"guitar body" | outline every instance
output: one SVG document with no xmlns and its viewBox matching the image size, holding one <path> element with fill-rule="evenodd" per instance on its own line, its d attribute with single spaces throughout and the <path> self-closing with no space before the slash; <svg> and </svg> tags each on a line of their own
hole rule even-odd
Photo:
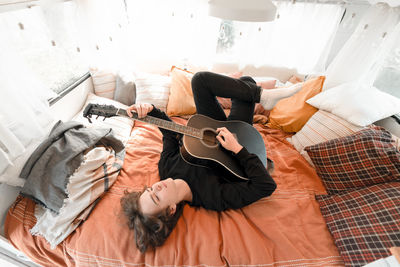
<svg viewBox="0 0 400 267">
<path fill-rule="evenodd" d="M 236 176 L 241 179 L 247 180 L 246 175 L 239 162 L 233 157 L 231 152 L 223 148 L 216 139 L 216 128 L 225 127 L 234 134 L 240 144 L 245 147 L 249 152 L 257 155 L 265 167 L 267 160 L 265 146 L 264 142 L 259 132 L 252 126 L 247 123 L 240 121 L 218 121 L 203 115 L 197 114 L 191 117 L 187 122 L 187 126 L 203 130 L 203 139 L 199 139 L 188 135 L 183 135 L 183 145 L 181 148 L 181 154 L 184 160 L 192 164 L 211 167 L 216 163 L 222 166 Z"/>
</svg>

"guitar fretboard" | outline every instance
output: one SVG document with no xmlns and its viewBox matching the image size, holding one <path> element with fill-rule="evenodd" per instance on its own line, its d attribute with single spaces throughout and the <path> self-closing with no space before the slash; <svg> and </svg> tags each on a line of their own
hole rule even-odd
<svg viewBox="0 0 400 267">
<path fill-rule="evenodd" d="M 115 115 L 124 116 L 125 116 L 130 118 L 148 123 L 153 124 L 161 128 L 180 133 L 186 135 L 201 139 L 202 139 L 202 131 L 196 128 L 182 125 L 178 124 L 174 122 L 161 119 L 154 117 L 148 115 L 143 118 L 138 118 L 137 113 L 132 113 L 133 117 L 129 117 L 126 111 L 126 110 L 122 109 L 118 109 L 117 114 Z"/>
</svg>

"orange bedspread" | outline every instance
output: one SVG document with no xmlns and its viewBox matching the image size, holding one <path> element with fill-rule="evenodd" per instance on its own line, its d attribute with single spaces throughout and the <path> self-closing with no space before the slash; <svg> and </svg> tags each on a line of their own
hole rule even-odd
<svg viewBox="0 0 400 267">
<path fill-rule="evenodd" d="M 273 176 L 278 186 L 274 194 L 240 210 L 231 210 L 220 213 L 186 205 L 183 215 L 164 246 L 142 254 L 135 248 L 133 232 L 128 229 L 120 212 L 120 199 L 125 189 L 141 189 L 144 184 L 149 185 L 158 180 L 157 164 L 162 147 L 161 134 L 156 127 L 136 122 L 128 146 L 123 168 L 116 182 L 96 206 L 87 220 L 53 251 L 42 237 L 31 235 L 29 231 L 35 224 L 34 210 L 35 204 L 27 199 L 19 198 L 10 209 L 6 219 L 5 232 L 12 244 L 36 262 L 45 266 L 215 266 L 344 266 L 315 200 L 314 193 L 325 193 L 325 189 L 315 171 L 285 139 L 286 135 L 282 131 L 263 128 L 260 124 L 255 125 L 264 138 L 268 155 L 275 163 L 275 171 Z M 184 123 L 184 119 L 175 120 Z"/>
</svg>

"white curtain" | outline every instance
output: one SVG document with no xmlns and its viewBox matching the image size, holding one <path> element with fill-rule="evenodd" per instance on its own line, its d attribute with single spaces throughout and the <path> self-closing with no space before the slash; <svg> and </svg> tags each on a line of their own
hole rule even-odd
<svg viewBox="0 0 400 267">
<path fill-rule="evenodd" d="M 386 48 L 382 50 L 382 55 L 371 70 L 367 77 L 369 77 L 371 82 L 372 79 L 374 84 L 372 85 L 385 92 L 400 98 L 400 23 L 398 23 L 395 29 L 385 44 Z"/>
<path fill-rule="evenodd" d="M 235 50 L 236 59 L 242 64 L 271 65 L 297 69 L 301 73 L 312 73 L 325 71 L 325 65 L 330 48 L 344 10 L 342 5 L 310 3 L 296 3 L 289 1 L 277 1 L 277 18 L 271 22 L 254 24 L 254 23 L 235 22 L 235 26 L 239 32 L 238 38 L 236 39 Z"/>
<path fill-rule="evenodd" d="M 342 83 L 353 81 L 359 81 L 371 85 L 375 78 L 384 57 L 393 47 L 395 38 L 399 31 L 395 29 L 398 27 L 400 16 L 400 8 L 394 8 L 384 3 L 380 3 L 370 7 L 365 14 L 356 28 L 354 32 L 336 56 L 328 67 L 326 73 L 326 80 L 324 85 L 324 89 L 328 89 Z"/>
<path fill-rule="evenodd" d="M 383 40 L 381 45 L 379 49 L 376 53 L 376 59 L 373 63 L 371 67 L 362 79 L 368 84 L 371 85 L 373 84 L 377 77 L 384 67 L 390 67 L 400 69 L 400 60 L 399 62 L 400 53 L 400 7 L 398 10 L 398 19 L 397 24 L 388 36 Z M 400 79 L 400 77 L 397 78 Z"/>
<path fill-rule="evenodd" d="M 0 82 L 1 86 L 0 93 L 0 175 L 8 167 L 13 165 L 13 161 L 23 154 L 34 141 L 43 138 L 54 120 L 49 109 L 47 99 L 54 97 L 54 93 L 44 87 L 42 83 L 34 76 L 32 70 L 27 67 L 24 62 L 14 50 L 8 45 L 7 39 L 7 32 L 2 32 L 0 39 L 0 56 L 1 60 L 0 69 Z"/>
<path fill-rule="evenodd" d="M 339 5 L 308 3 L 294 3 L 287 1 L 277 1 L 278 17 L 274 22 L 259 23 L 231 22 L 221 25 L 222 20 L 208 16 L 208 8 L 207 1 L 201 0 L 166 0 L 162 1 L 150 0 L 145 1 L 128 0 L 128 11 L 130 22 L 130 45 L 133 64 L 146 61 L 152 64 L 179 65 L 191 64 L 205 66 L 210 66 L 214 62 L 231 62 L 243 66 L 247 64 L 262 65 L 266 64 L 298 69 L 299 72 L 307 73 L 325 71 L 325 64 L 332 40 L 344 11 L 343 6 Z"/>
<path fill-rule="evenodd" d="M 136 64 L 138 68 L 146 68 L 146 62 L 153 65 L 155 69 L 159 65 L 159 70 L 164 66 L 178 65 L 183 66 L 189 62 L 198 65 L 207 65 L 211 63 L 215 54 L 220 20 L 212 17 L 208 16 L 208 8 L 207 1 L 201 0 L 165 0 L 161 1 L 153 0 L 129 0 L 127 3 L 130 26 L 128 35 L 130 48 L 131 63 Z"/>
<path fill-rule="evenodd" d="M 74 17 L 74 22 L 79 30 L 77 34 L 79 38 L 86 48 L 85 52 L 86 60 L 90 67 L 95 67 L 112 69 L 116 69 L 120 63 L 126 56 L 124 45 L 126 33 L 127 17 L 123 0 L 116 0 L 112 1 L 106 0 L 72 0 L 76 6 Z"/>
<path fill-rule="evenodd" d="M 392 7 L 395 7 L 400 6 L 400 0 L 368 0 L 368 2 L 372 5 L 379 3 L 385 3 Z"/>
</svg>

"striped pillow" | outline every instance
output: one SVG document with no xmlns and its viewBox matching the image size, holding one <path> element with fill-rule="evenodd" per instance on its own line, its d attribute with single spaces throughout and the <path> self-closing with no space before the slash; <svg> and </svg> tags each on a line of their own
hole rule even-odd
<svg viewBox="0 0 400 267">
<path fill-rule="evenodd" d="M 112 99 L 114 98 L 114 94 L 116 87 L 116 78 L 115 74 L 111 71 L 106 70 L 90 69 L 90 73 L 92 78 L 94 89 L 95 94 L 99 96 L 107 98 Z"/>
<path fill-rule="evenodd" d="M 331 113 L 325 111 L 319 110 L 309 119 L 302 129 L 290 138 L 286 138 L 306 160 L 313 166 L 313 164 L 310 158 L 307 153 L 304 149 L 305 147 L 321 143 L 330 140 L 350 135 L 362 129 L 363 127 L 355 125 Z"/>
<path fill-rule="evenodd" d="M 154 74 L 150 74 L 146 73 L 147 74 L 143 74 L 137 75 L 134 81 L 136 85 L 136 103 L 150 103 L 152 104 L 161 110 L 165 112 L 167 107 L 170 91 L 171 82 L 171 78 L 168 76 Z"/>
</svg>

